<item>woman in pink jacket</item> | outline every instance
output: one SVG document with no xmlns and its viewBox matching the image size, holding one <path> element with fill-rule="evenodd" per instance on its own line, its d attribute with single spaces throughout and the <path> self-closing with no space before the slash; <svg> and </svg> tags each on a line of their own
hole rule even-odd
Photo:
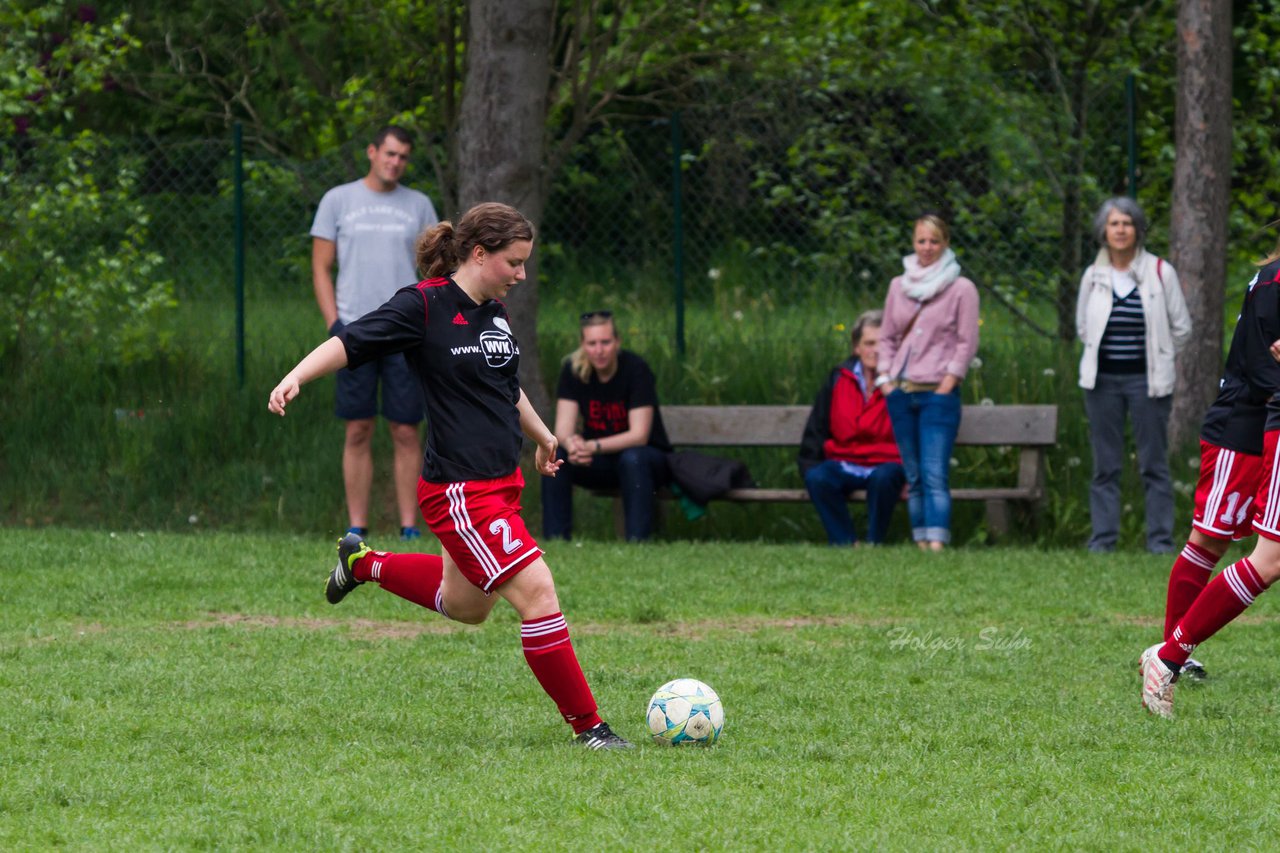
<svg viewBox="0 0 1280 853">
<path fill-rule="evenodd" d="M 914 253 L 903 258 L 904 273 L 892 280 L 886 301 L 879 348 L 877 386 L 883 391 L 907 478 L 909 512 L 914 540 L 922 550 L 941 551 L 950 540 L 951 500 L 949 489 L 950 460 L 961 417 L 959 385 L 977 351 L 979 300 L 974 282 L 960 275 L 960 267 L 949 245 L 950 235 L 947 223 L 937 215 L 927 213 L 914 222 Z"/>
</svg>

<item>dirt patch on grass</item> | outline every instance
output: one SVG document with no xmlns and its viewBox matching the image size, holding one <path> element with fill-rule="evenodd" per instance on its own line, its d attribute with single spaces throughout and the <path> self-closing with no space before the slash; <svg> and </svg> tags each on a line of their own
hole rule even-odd
<svg viewBox="0 0 1280 853">
<path fill-rule="evenodd" d="M 906 624 L 918 623 L 921 618 L 910 614 L 894 615 L 837 614 L 829 615 L 775 617 L 757 616 L 722 617 L 701 619 L 625 618 L 608 622 L 570 622 L 570 634 L 579 636 L 622 635 L 636 636 L 654 635 L 693 640 L 724 633 L 791 632 L 814 629 L 868 628 L 888 630 Z M 364 618 L 346 619 L 335 617 L 285 617 L 272 615 L 211 612 L 201 618 L 170 623 L 160 626 L 172 630 L 207 630 L 213 628 L 234 628 L 252 630 L 288 629 L 318 632 L 340 630 L 353 639 L 384 640 L 408 640 L 427 635 L 446 635 L 466 630 L 484 630 L 485 626 L 473 626 L 446 620 L 430 613 L 420 621 L 377 620 Z M 1104 617 L 1115 623 L 1146 628 L 1160 628 L 1164 623 L 1158 616 L 1120 613 Z M 1260 625 L 1280 622 L 1280 615 L 1246 614 L 1235 621 L 1244 624 Z M 99 623 L 90 623 L 72 628 L 72 636 L 99 634 L 114 630 Z M 58 633 L 28 640 L 28 644 L 66 638 L 65 634 Z M 505 618 L 501 630 L 511 627 Z"/>
<path fill-rule="evenodd" d="M 812 628 L 867 627 L 891 627 L 902 622 L 899 618 L 849 615 L 806 617 L 749 617 L 684 620 L 654 619 L 650 621 L 570 622 L 571 634 L 587 636 L 627 634 L 633 635 L 654 634 L 679 638 L 697 638 L 704 635 L 728 632 L 749 633 L 768 630 L 793 631 Z M 423 622 L 358 619 L 285 617 L 255 614 L 210 613 L 206 618 L 174 623 L 170 627 L 188 630 L 204 630 L 216 627 L 233 627 L 253 629 L 284 628 L 319 631 L 343 629 L 356 638 L 381 639 L 411 639 L 425 635 L 439 635 L 483 627 L 460 624 L 435 617 Z"/>
<path fill-rule="evenodd" d="M 470 627 L 462 624 L 441 619 L 418 622 L 359 619 L 281 617 L 257 614 L 210 613 L 207 618 L 176 623 L 173 627 L 191 630 L 203 630 L 215 627 L 240 627 L 254 629 L 286 628 L 317 631 L 344 629 L 358 637 L 372 639 L 410 639 L 429 634 L 435 635 L 452 633 Z"/>
<path fill-rule="evenodd" d="M 642 634 L 656 634 L 681 639 L 697 639 L 709 634 L 728 633 L 753 633 L 761 631 L 774 631 L 791 632 L 814 628 L 837 628 L 854 627 L 889 628 L 906 622 L 903 617 L 870 616 L 855 614 L 803 617 L 778 617 L 748 616 L 682 620 L 657 619 L 650 621 L 632 621 L 620 623 L 585 623 L 581 627 L 571 623 L 571 633 L 592 634 L 615 633 Z"/>
</svg>

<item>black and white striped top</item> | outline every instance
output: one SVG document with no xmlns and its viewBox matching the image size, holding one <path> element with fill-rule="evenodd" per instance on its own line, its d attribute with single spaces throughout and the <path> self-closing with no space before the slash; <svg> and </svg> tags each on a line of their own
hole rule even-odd
<svg viewBox="0 0 1280 853">
<path fill-rule="evenodd" d="M 1146 369 L 1145 326 L 1144 315 L 1139 289 L 1135 287 L 1123 298 L 1113 296 L 1113 302 L 1109 318 L 1099 346 L 1098 372 L 1111 374 L 1126 374 L 1143 373 Z"/>
</svg>

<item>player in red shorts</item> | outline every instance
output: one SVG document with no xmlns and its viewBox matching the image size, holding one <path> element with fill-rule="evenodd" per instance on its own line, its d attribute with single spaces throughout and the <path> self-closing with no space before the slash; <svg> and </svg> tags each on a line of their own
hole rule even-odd
<svg viewBox="0 0 1280 853">
<path fill-rule="evenodd" d="M 1152 713 L 1171 718 L 1173 686 L 1182 674 L 1204 678 L 1204 668 L 1189 655 L 1202 642 L 1241 613 L 1280 573 L 1280 525 L 1274 517 L 1280 510 L 1280 501 L 1268 501 L 1272 479 L 1280 469 L 1275 462 L 1280 425 L 1280 243 L 1248 286 L 1229 352 L 1219 394 L 1206 416 L 1201 434 L 1201 465 L 1191 537 L 1172 568 L 1167 595 L 1164 641 L 1145 650 L 1141 657 L 1143 680 L 1142 704 Z M 1210 575 L 1231 541 L 1247 536 L 1252 531 L 1260 536 L 1251 556 L 1234 564 L 1210 581 Z"/>
<path fill-rule="evenodd" d="M 1202 434 L 1200 472 L 1196 490 L 1191 534 L 1171 568 L 1166 599 L 1164 639 L 1170 638 L 1177 623 L 1207 584 L 1217 564 L 1231 543 L 1245 538 L 1252 533 L 1252 509 L 1262 470 L 1262 456 L 1207 441 Z M 1206 680 L 1207 672 L 1199 661 L 1188 657 L 1182 668 L 1181 676 L 1195 680 Z M 1143 652 L 1141 663 L 1157 652 L 1163 643 L 1157 643 Z M 1256 434 L 1260 440 L 1265 409 L 1259 406 Z"/>
<path fill-rule="evenodd" d="M 303 358 L 270 393 L 268 410 L 281 415 L 305 383 L 343 368 L 402 351 L 422 385 L 428 417 L 428 434 L 417 495 L 425 521 L 444 546 L 444 556 L 374 551 L 354 532 L 338 542 L 338 563 L 326 583 L 326 598 L 335 605 L 360 584 L 373 580 L 389 591 L 453 620 L 474 624 L 485 621 L 499 595 L 520 613 L 524 658 L 580 742 L 591 749 L 631 748 L 602 720 L 573 648 L 549 567 L 519 514 L 523 477 L 517 464 L 524 436 L 536 443 L 535 465 L 539 473 L 553 477 L 561 464 L 556 458 L 557 440 L 531 406 L 517 379 L 520 350 L 501 299 L 525 274 L 524 265 L 533 248 L 533 227 L 517 210 L 491 202 L 472 207 L 455 226 L 445 221 L 429 228 L 418 240 L 417 263 L 429 279 L 398 291 L 379 308 L 352 323 Z"/>
</svg>

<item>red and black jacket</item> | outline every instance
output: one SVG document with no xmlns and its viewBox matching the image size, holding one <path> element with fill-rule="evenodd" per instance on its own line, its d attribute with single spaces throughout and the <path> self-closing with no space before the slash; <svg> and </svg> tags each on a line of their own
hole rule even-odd
<svg viewBox="0 0 1280 853">
<path fill-rule="evenodd" d="M 798 455 L 799 470 L 802 477 L 813 467 L 828 459 L 847 461 L 866 467 L 901 461 L 884 398 L 877 388 L 868 398 L 864 396 L 854 371 L 856 360 L 851 358 L 833 370 L 816 398 L 804 431 Z"/>
</svg>

